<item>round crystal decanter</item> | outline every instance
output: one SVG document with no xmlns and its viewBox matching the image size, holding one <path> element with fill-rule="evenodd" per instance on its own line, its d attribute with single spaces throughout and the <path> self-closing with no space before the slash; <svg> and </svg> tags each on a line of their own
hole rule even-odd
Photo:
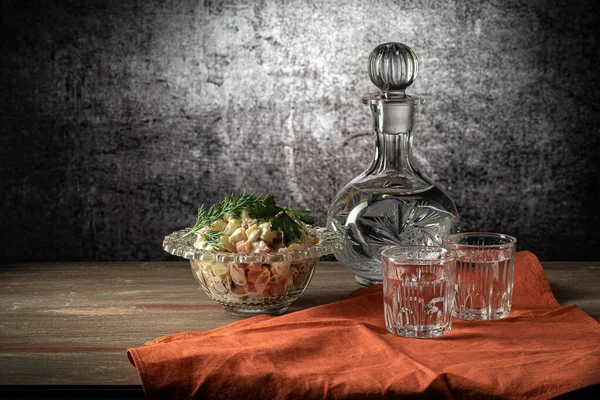
<svg viewBox="0 0 600 400">
<path fill-rule="evenodd" d="M 382 282 L 381 269 L 381 252 L 384 247 L 392 245 L 416 245 L 439 246 L 445 236 L 458 231 L 458 213 L 454 203 L 447 194 L 430 179 L 419 172 L 415 164 L 411 148 L 412 142 L 413 114 L 416 106 L 424 103 L 424 99 L 406 94 L 405 89 L 412 84 L 418 74 L 418 59 L 413 50 L 402 43 L 384 43 L 375 48 L 369 57 L 368 70 L 370 79 L 382 92 L 364 96 L 362 102 L 371 106 L 376 144 L 375 159 L 367 169 L 340 190 L 333 200 L 328 212 L 327 228 L 345 234 L 346 240 L 345 247 L 334 255 L 347 268 L 354 273 L 359 284 L 366 286 Z"/>
</svg>

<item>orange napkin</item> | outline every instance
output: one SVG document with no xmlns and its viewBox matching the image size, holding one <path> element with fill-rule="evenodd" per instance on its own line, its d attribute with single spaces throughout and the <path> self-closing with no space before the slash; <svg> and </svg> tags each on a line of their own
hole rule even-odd
<svg viewBox="0 0 600 400">
<path fill-rule="evenodd" d="M 466 398 L 487 397 L 545 399 L 580 388 L 600 383 L 600 325 L 575 306 L 561 307 L 554 298 L 539 261 L 530 252 L 521 252 L 516 255 L 513 309 L 508 318 L 498 321 L 468 322 L 454 319 L 450 333 L 434 339 L 411 339 L 398 337 L 385 331 L 381 285 L 357 290 L 345 300 L 277 317 L 257 316 L 205 332 L 186 332 L 155 339 L 141 347 L 128 349 L 128 359 L 137 368 L 147 399 L 192 398 L 294 399 L 299 398 L 395 398 L 404 396 L 453 397 Z"/>
</svg>

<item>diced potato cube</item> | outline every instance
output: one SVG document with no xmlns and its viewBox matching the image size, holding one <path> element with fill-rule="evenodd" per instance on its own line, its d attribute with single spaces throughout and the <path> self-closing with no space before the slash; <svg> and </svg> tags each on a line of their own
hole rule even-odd
<svg viewBox="0 0 600 400">
<path fill-rule="evenodd" d="M 257 240 L 256 242 L 252 242 L 252 252 L 255 253 L 267 253 L 271 250 L 270 249 L 266 243 L 262 240 Z"/>
<path fill-rule="evenodd" d="M 229 236 L 239 228 L 240 228 L 242 224 L 240 220 L 238 219 L 233 218 L 229 220 L 229 221 L 223 232 L 225 235 Z"/>
<path fill-rule="evenodd" d="M 222 220 L 220 220 L 215 222 L 211 224 L 211 230 L 216 231 L 221 231 L 225 229 L 228 223 Z"/>
<path fill-rule="evenodd" d="M 265 241 L 266 242 L 271 242 L 277 237 L 278 231 L 276 230 L 271 230 L 271 224 L 270 222 L 267 222 L 263 223 L 258 226 L 261 231 L 261 239 Z"/>
<path fill-rule="evenodd" d="M 253 242 L 259 239 L 261 234 L 261 230 L 260 229 L 259 230 L 257 225 L 252 225 L 246 230 L 246 234 L 249 242 Z"/>
<path fill-rule="evenodd" d="M 247 239 L 246 231 L 241 227 L 239 227 L 233 232 L 229 238 L 229 243 L 234 244 L 234 245 L 239 242 L 242 241 L 246 241 Z"/>
<path fill-rule="evenodd" d="M 229 252 L 236 252 L 236 245 L 232 243 L 229 241 L 229 237 L 225 237 L 223 243 L 222 248 Z"/>
</svg>

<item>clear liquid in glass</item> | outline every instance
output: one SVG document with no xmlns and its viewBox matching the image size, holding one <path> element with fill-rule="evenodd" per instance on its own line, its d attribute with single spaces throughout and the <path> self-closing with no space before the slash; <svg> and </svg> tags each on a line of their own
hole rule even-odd
<svg viewBox="0 0 600 400">
<path fill-rule="evenodd" d="M 427 338 L 436 337 L 448 332 L 451 328 L 452 309 L 454 296 L 454 287 L 452 275 L 448 266 L 433 265 L 424 267 L 418 267 L 417 274 L 402 274 L 398 276 L 386 276 L 383 281 L 384 301 L 384 315 L 387 330 L 399 336 L 421 338 Z M 447 270 L 448 273 L 440 272 L 435 270 Z"/>
<path fill-rule="evenodd" d="M 475 257 L 467 250 L 460 250 L 457 255 L 456 270 L 456 296 L 453 314 L 457 318 L 474 321 L 481 320 L 493 320 L 505 318 L 510 313 L 512 302 L 512 293 L 514 281 L 514 265 L 511 255 L 500 251 L 487 251 L 487 258 L 479 254 Z M 473 250 L 472 252 L 483 252 L 480 250 Z"/>
</svg>

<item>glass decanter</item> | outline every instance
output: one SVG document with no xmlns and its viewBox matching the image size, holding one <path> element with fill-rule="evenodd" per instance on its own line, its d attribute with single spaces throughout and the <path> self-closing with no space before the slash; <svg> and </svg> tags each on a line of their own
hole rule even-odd
<svg viewBox="0 0 600 400">
<path fill-rule="evenodd" d="M 334 255 L 348 269 L 353 272 L 358 283 L 364 286 L 381 283 L 381 248 L 392 245 L 441 245 L 444 237 L 458 231 L 458 214 L 455 204 L 447 194 L 430 179 L 419 172 L 415 164 L 411 149 L 412 141 L 413 117 L 416 106 L 424 103 L 424 99 L 406 94 L 405 89 L 413 83 L 418 73 L 418 59 L 412 48 L 400 43 L 384 43 L 375 48 L 369 57 L 368 72 L 371 80 L 382 92 L 363 96 L 362 102 L 371 106 L 376 144 L 375 159 L 368 168 L 344 187 L 334 198 L 328 212 L 327 225 L 331 230 L 343 233 L 346 238 L 345 247 Z"/>
</svg>

